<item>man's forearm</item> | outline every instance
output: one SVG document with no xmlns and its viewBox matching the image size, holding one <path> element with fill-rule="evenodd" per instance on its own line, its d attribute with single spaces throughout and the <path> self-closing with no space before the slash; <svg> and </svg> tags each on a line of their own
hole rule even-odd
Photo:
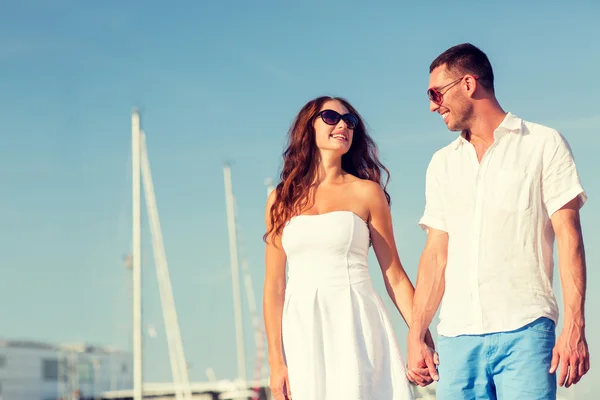
<svg viewBox="0 0 600 400">
<path fill-rule="evenodd" d="M 586 271 L 585 252 L 581 230 L 578 220 L 574 226 L 557 237 L 559 266 L 564 302 L 564 316 L 565 326 L 569 325 L 573 325 L 581 327 L 585 327 L 585 316 L 584 309 L 586 289 Z"/>
<path fill-rule="evenodd" d="M 586 289 L 586 270 L 585 253 L 579 213 L 580 199 L 576 197 L 551 216 L 552 225 L 556 235 L 560 275 L 563 292 L 564 304 L 564 316 L 563 329 L 553 350 L 551 364 L 549 372 L 554 374 L 562 363 L 558 377 L 558 385 L 567 387 L 577 383 L 589 369 L 589 353 L 585 335 L 585 312 L 584 308 Z"/>
<path fill-rule="evenodd" d="M 423 340 L 435 313 L 438 308 L 445 290 L 445 276 L 446 258 L 445 254 L 438 254 L 426 248 L 421 257 L 418 270 L 417 281 L 413 303 L 412 322 L 409 334 L 414 339 L 418 339 Z"/>
</svg>

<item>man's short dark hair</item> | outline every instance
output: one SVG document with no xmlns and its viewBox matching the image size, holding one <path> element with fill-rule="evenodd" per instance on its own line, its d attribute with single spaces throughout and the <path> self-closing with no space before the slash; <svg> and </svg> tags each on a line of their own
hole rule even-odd
<svg viewBox="0 0 600 400">
<path fill-rule="evenodd" d="M 494 76 L 491 64 L 486 54 L 475 46 L 469 43 L 464 43 L 451 47 L 438 56 L 430 65 L 430 73 L 435 69 L 445 64 L 449 72 L 457 71 L 461 74 L 468 73 L 474 75 L 479 76 L 478 82 L 484 87 L 494 93 Z"/>
</svg>

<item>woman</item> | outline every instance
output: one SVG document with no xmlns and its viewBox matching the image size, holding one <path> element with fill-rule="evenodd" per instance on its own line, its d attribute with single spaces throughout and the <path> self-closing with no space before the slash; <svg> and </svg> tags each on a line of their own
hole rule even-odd
<svg viewBox="0 0 600 400">
<path fill-rule="evenodd" d="M 266 209 L 266 275 L 264 289 L 264 315 L 268 341 L 272 394 L 276 400 L 288 398 L 298 400 L 363 400 L 371 399 L 404 400 L 413 398 L 398 345 L 381 299 L 373 289 L 367 266 L 368 249 L 372 244 L 381 268 L 388 293 L 405 320 L 410 323 L 414 289 L 401 264 L 396 250 L 389 207 L 390 199 L 381 178 L 381 172 L 387 170 L 378 160 L 376 147 L 356 110 L 343 98 L 319 97 L 307 103 L 298 114 L 290 130 L 288 146 L 283 155 L 284 160 L 281 181 L 269 197 Z M 286 288 L 286 261 L 289 269 Z"/>
</svg>

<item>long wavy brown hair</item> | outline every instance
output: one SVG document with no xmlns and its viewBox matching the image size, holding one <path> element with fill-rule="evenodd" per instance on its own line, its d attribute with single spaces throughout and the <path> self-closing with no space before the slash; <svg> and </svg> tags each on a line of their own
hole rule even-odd
<svg viewBox="0 0 600 400">
<path fill-rule="evenodd" d="M 359 122 L 354 129 L 352 144 L 347 153 L 342 156 L 342 170 L 359 178 L 374 181 L 381 185 L 384 191 L 389 206 L 391 198 L 386 190 L 390 175 L 387 169 L 379 160 L 377 146 L 367 132 L 364 122 L 355 108 L 345 98 L 322 96 L 309 101 L 300 111 L 296 117 L 288 133 L 287 147 L 283 154 L 283 167 L 280 177 L 280 182 L 276 188 L 276 196 L 270 211 L 271 227 L 262 238 L 266 241 L 269 236 L 273 234 L 277 236 L 281 234 L 284 226 L 291 218 L 302 213 L 309 203 L 312 190 L 316 184 L 316 179 L 317 168 L 320 162 L 320 154 L 316 144 L 314 121 L 326 101 L 337 100 L 351 113 L 357 116 Z M 382 171 L 386 172 L 386 180 L 382 182 Z"/>
</svg>

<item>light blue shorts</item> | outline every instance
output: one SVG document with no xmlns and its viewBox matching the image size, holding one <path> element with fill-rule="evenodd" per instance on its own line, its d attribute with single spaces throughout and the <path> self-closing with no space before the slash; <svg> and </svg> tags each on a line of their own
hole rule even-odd
<svg viewBox="0 0 600 400">
<path fill-rule="evenodd" d="M 469 400 L 473 399 L 508 400 L 518 399 L 537 400 L 555 400 L 557 388 L 556 375 L 549 373 L 555 339 L 555 323 L 547 318 L 540 318 L 535 321 L 515 331 L 478 335 L 464 335 L 456 337 L 448 337 L 438 336 L 439 372 L 439 379 L 436 392 L 437 400 Z"/>
</svg>

